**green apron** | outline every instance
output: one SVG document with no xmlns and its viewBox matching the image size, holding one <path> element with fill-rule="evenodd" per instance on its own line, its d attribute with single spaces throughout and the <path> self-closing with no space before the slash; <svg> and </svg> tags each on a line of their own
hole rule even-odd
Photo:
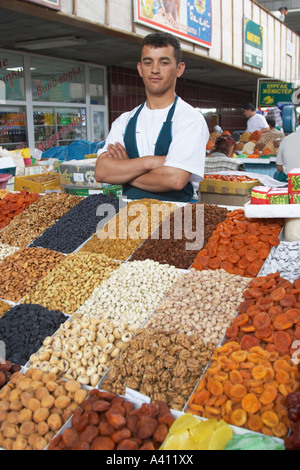
<svg viewBox="0 0 300 470">
<path fill-rule="evenodd" d="M 156 199 L 166 201 L 176 201 L 189 202 L 192 198 L 194 193 L 192 184 L 189 181 L 186 186 L 180 191 L 156 192 L 154 193 L 137 188 L 129 184 L 123 185 L 123 195 L 130 199 L 141 199 L 145 198 Z M 172 139 L 172 119 L 174 114 L 178 96 L 176 96 L 174 103 L 170 109 L 166 120 L 163 124 L 156 143 L 154 155 L 161 156 L 167 155 Z M 125 148 L 128 155 L 131 159 L 139 157 L 139 152 L 137 147 L 136 134 L 136 129 L 138 117 L 145 104 L 144 102 L 137 110 L 133 117 L 129 121 L 125 130 L 124 139 Z"/>
</svg>

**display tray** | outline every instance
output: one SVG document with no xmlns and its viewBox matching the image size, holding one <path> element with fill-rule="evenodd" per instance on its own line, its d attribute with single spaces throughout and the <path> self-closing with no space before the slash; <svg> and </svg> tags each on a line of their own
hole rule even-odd
<svg viewBox="0 0 300 470">
<path fill-rule="evenodd" d="M 286 204 L 282 205 L 278 204 L 270 205 L 255 205 L 249 202 L 244 205 L 245 216 L 248 218 L 300 218 L 300 204 Z"/>
</svg>

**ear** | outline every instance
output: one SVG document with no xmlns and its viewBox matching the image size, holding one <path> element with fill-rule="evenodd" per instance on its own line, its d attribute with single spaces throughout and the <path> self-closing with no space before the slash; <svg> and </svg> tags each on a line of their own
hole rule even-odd
<svg viewBox="0 0 300 470">
<path fill-rule="evenodd" d="M 177 67 L 177 78 L 181 77 L 185 70 L 185 64 L 184 62 L 180 62 Z"/>
<path fill-rule="evenodd" d="M 139 61 L 137 64 L 137 69 L 140 76 L 141 78 L 142 76 L 141 64 Z"/>
</svg>

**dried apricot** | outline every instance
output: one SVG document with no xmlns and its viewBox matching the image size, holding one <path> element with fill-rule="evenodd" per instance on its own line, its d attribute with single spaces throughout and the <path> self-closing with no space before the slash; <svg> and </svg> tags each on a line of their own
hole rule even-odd
<svg viewBox="0 0 300 470">
<path fill-rule="evenodd" d="M 264 424 L 266 426 L 270 428 L 273 428 L 279 424 L 279 418 L 277 414 L 271 411 L 267 411 L 263 413 L 261 417 Z"/>
<path fill-rule="evenodd" d="M 260 410 L 261 406 L 261 405 L 257 398 L 254 394 L 250 393 L 247 393 L 242 400 L 242 408 L 248 413 L 256 413 Z"/>
<path fill-rule="evenodd" d="M 277 390 L 273 387 L 269 385 L 265 388 L 265 390 L 264 391 L 259 398 L 260 402 L 265 405 L 267 405 L 274 402 L 276 399 L 278 394 Z"/>
<path fill-rule="evenodd" d="M 215 380 L 211 380 L 208 385 L 208 389 L 211 394 L 215 396 L 218 396 L 222 395 L 224 390 L 223 386 L 220 381 Z"/>
<path fill-rule="evenodd" d="M 275 329 L 280 330 L 286 330 L 292 327 L 294 323 L 293 320 L 290 320 L 286 313 L 280 313 L 282 314 L 278 314 L 273 320 L 273 325 Z"/>
<path fill-rule="evenodd" d="M 252 375 L 255 380 L 260 380 L 265 378 L 267 372 L 265 367 L 261 365 L 258 365 L 252 369 Z"/>
<path fill-rule="evenodd" d="M 230 389 L 230 396 L 233 398 L 238 399 L 242 399 L 247 394 L 247 390 L 245 386 L 241 384 L 234 384 Z"/>
<path fill-rule="evenodd" d="M 270 293 L 270 298 L 272 301 L 279 302 L 285 297 L 286 293 L 285 289 L 283 287 L 279 287 Z"/>
<path fill-rule="evenodd" d="M 244 410 L 240 409 L 237 409 L 233 411 L 231 415 L 231 424 L 236 426 L 243 427 L 247 420 L 247 414 Z"/>
<path fill-rule="evenodd" d="M 263 427 L 263 422 L 259 415 L 253 414 L 252 413 L 249 417 L 248 422 L 248 426 L 251 431 L 255 432 L 259 432 Z"/>
<path fill-rule="evenodd" d="M 198 405 L 201 405 L 205 403 L 210 397 L 210 393 L 206 390 L 203 390 L 199 392 L 195 392 L 193 396 L 193 402 Z"/>
<path fill-rule="evenodd" d="M 271 320 L 269 316 L 266 312 L 260 312 L 254 317 L 253 322 L 254 325 L 257 330 L 263 330 L 269 328 L 271 325 Z"/>
<path fill-rule="evenodd" d="M 240 343 L 241 348 L 247 351 L 248 350 L 252 348 L 253 346 L 257 346 L 260 345 L 260 341 L 256 338 L 253 336 L 248 335 L 244 335 Z"/>
</svg>

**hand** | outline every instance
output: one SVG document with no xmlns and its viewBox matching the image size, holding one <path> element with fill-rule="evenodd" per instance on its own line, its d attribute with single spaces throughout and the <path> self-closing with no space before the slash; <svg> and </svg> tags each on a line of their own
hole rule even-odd
<svg viewBox="0 0 300 470">
<path fill-rule="evenodd" d="M 107 156 L 111 158 L 122 160 L 126 160 L 129 159 L 128 155 L 124 147 L 118 142 L 115 144 L 109 144 L 107 148 Z"/>
</svg>

